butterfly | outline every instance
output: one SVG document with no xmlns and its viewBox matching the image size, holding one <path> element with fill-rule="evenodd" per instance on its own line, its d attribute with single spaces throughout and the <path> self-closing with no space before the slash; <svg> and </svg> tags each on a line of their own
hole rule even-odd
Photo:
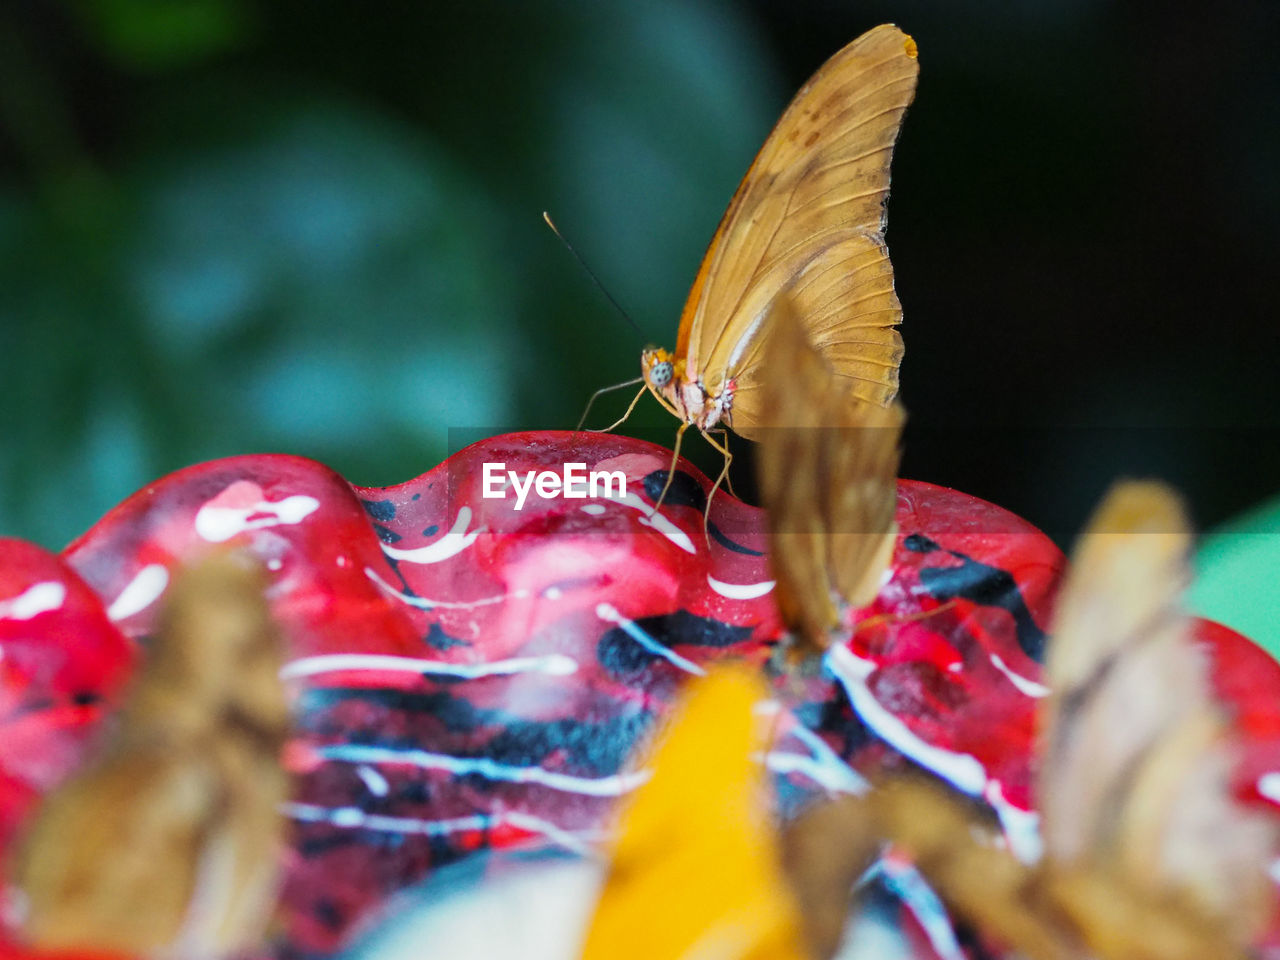
<svg viewBox="0 0 1280 960">
<path fill-rule="evenodd" d="M 785 289 L 811 343 L 852 396 L 884 407 L 896 397 L 903 342 L 896 328 L 902 316 L 884 237 L 891 157 L 905 111 L 914 96 L 918 73 L 917 44 L 894 25 L 884 24 L 865 33 L 830 58 L 792 100 L 747 171 L 713 237 L 695 279 L 679 323 L 675 351 L 650 346 L 641 353 L 642 386 L 627 413 L 647 390 L 681 422 L 675 451 L 686 428 L 693 426 L 728 459 L 729 453 L 707 434 L 721 424 L 748 439 L 759 439 L 763 428 L 774 425 L 763 384 L 768 359 L 763 337 L 774 299 Z"/>
<path fill-rule="evenodd" d="M 275 907 L 285 829 L 278 807 L 287 799 L 288 784 L 279 760 L 289 729 L 289 706 L 278 676 L 284 647 L 264 597 L 262 572 L 240 554 L 215 554 L 180 570 L 166 595 L 159 625 L 129 696 L 94 759 L 44 800 L 28 827 L 13 865 L 13 879 L 24 895 L 23 938 L 38 950 L 212 958 L 243 955 L 260 949 Z"/>
<path fill-rule="evenodd" d="M 1216 703 L 1204 653 L 1194 641 L 1193 622 L 1183 607 L 1182 596 L 1190 581 L 1191 526 L 1180 498 L 1160 483 L 1128 481 L 1116 485 L 1096 513 L 1078 547 L 1058 600 L 1046 671 L 1052 694 L 1042 702 L 1039 792 L 1046 858 L 1073 870 L 1104 863 L 1135 895 L 1155 898 L 1176 890 L 1186 909 L 1217 921 L 1220 944 L 1246 945 L 1274 915 L 1277 892 L 1269 874 L 1280 837 L 1275 817 L 1241 806 L 1231 791 L 1240 745 L 1229 736 L 1227 720 Z M 1058 899 L 1064 911 L 1087 911 L 1094 891 L 1066 885 Z M 1174 956 L 1171 950 L 1152 950 L 1153 955 Z"/>
<path fill-rule="evenodd" d="M 867 831 L 889 841 L 918 868 L 950 910 L 1017 955 L 1044 960 L 1089 956 L 1102 960 L 1199 960 L 1204 957 L 1244 959 L 1274 916 L 1278 898 L 1270 871 L 1280 838 L 1275 815 L 1241 801 L 1233 784 L 1240 749 L 1218 704 L 1192 619 L 1183 609 L 1182 596 L 1190 578 L 1191 527 L 1179 496 L 1160 483 L 1123 481 L 1109 493 L 1078 544 L 1058 597 L 1045 673 L 1049 694 L 1040 702 L 1039 739 L 1034 765 L 1043 849 L 1021 861 L 993 831 L 993 820 L 931 781 L 899 774 L 883 778 L 865 795 L 849 799 L 823 822 L 828 838 L 843 818 L 847 850 L 829 842 L 824 849 L 854 868 L 865 862 Z"/>
</svg>

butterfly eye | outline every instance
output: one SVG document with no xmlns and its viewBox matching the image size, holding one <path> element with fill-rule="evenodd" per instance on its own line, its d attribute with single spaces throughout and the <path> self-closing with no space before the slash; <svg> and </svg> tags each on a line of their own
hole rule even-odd
<svg viewBox="0 0 1280 960">
<path fill-rule="evenodd" d="M 649 380 L 656 387 L 660 388 L 665 386 L 671 381 L 673 373 L 673 364 L 669 361 L 665 361 L 654 364 L 649 371 Z"/>
</svg>

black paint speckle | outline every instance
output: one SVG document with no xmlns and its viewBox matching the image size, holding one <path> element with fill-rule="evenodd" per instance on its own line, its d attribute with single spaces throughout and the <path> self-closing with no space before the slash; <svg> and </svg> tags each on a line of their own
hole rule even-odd
<svg viewBox="0 0 1280 960">
<path fill-rule="evenodd" d="M 381 501 L 374 501 L 362 500 L 361 502 L 366 512 L 372 519 L 384 522 L 388 522 L 394 519 L 396 515 L 396 509 L 393 503 L 385 500 Z"/>
<path fill-rule="evenodd" d="M 904 538 L 903 543 L 904 548 L 912 552 L 927 553 L 940 549 L 938 544 L 922 534 L 918 533 L 913 533 Z"/>
<path fill-rule="evenodd" d="M 445 632 L 439 623 L 432 623 L 428 632 L 423 639 L 424 643 L 440 651 L 446 651 L 457 646 L 472 646 L 470 642 L 450 635 Z"/>
<path fill-rule="evenodd" d="M 701 486 L 694 477 L 684 471 L 677 471 L 663 501 L 663 506 L 689 506 L 704 511 L 706 504 L 706 496 Z M 643 481 L 644 491 L 650 500 L 656 503 L 666 485 L 669 471 L 665 470 L 655 470 L 646 475 Z"/>
<path fill-rule="evenodd" d="M 332 900 L 325 898 L 315 900 L 314 907 L 316 919 L 325 926 L 333 930 L 340 930 L 345 924 L 346 920 L 344 911 Z"/>
</svg>

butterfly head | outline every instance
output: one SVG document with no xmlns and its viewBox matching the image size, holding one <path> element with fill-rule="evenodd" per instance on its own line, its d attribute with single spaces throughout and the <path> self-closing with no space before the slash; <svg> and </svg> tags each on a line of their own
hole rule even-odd
<svg viewBox="0 0 1280 960">
<path fill-rule="evenodd" d="M 652 388 L 655 392 L 660 393 L 672 382 L 676 374 L 674 357 L 666 349 L 650 347 L 645 349 L 642 354 L 642 371 L 646 384 Z"/>
</svg>

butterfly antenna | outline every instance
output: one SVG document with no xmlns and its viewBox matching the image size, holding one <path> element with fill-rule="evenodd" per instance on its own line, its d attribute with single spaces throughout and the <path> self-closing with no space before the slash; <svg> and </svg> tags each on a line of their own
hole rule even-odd
<svg viewBox="0 0 1280 960">
<path fill-rule="evenodd" d="M 614 297 L 609 292 L 593 271 L 569 241 L 564 237 L 555 224 L 547 211 L 543 211 L 543 218 L 547 225 L 579 264 L 597 288 L 609 302 L 620 316 L 645 340 L 645 335 Z"/>
</svg>

